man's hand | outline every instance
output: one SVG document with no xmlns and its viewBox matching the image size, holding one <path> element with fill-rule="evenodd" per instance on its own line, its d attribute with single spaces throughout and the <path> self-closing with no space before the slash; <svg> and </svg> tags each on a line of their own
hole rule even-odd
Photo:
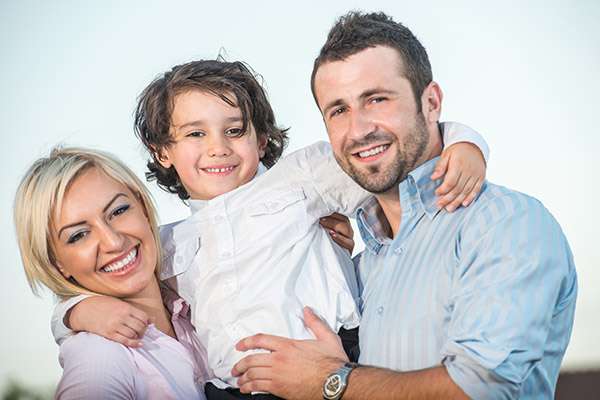
<svg viewBox="0 0 600 400">
<path fill-rule="evenodd" d="M 120 343 L 129 347 L 140 347 L 142 338 L 148 325 L 151 321 L 146 313 L 123 301 L 109 296 L 92 296 L 75 305 L 65 317 L 65 324 L 75 331 L 84 331 L 94 333 L 116 342 Z"/>
<path fill-rule="evenodd" d="M 238 384 L 242 393 L 259 392 L 268 392 L 287 399 L 322 399 L 322 386 L 327 376 L 340 367 L 348 360 L 342 346 L 340 338 L 309 308 L 304 307 L 304 317 L 305 325 L 315 334 L 316 340 L 295 340 L 271 335 L 259 334 L 243 339 L 235 346 L 238 351 L 245 351 L 253 349 L 265 349 L 271 352 L 246 356 L 235 365 L 231 375 L 239 377 Z"/>
<path fill-rule="evenodd" d="M 473 144 L 466 142 L 459 142 L 449 147 L 443 151 L 440 158 L 430 179 L 439 179 L 444 176 L 443 182 L 436 190 L 436 195 L 439 196 L 438 205 L 451 213 L 460 206 L 468 206 L 478 195 L 482 187 L 485 178 L 486 166 L 483 155 L 478 147 Z"/>
<path fill-rule="evenodd" d="M 335 213 L 327 217 L 320 218 L 320 225 L 327 230 L 331 237 L 337 244 L 346 249 L 352 254 L 354 247 L 354 238 L 353 240 L 354 233 L 348 217 L 338 213 Z"/>
</svg>

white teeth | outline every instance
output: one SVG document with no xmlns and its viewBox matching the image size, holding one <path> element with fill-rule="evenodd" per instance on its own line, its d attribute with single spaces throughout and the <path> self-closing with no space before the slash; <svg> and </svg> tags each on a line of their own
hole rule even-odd
<svg viewBox="0 0 600 400">
<path fill-rule="evenodd" d="M 386 145 L 383 145 L 376 147 L 369 150 L 360 152 L 358 153 L 359 157 L 363 158 L 372 156 L 380 153 L 384 151 L 388 146 Z"/>
<path fill-rule="evenodd" d="M 231 167 L 221 168 L 205 168 L 206 171 L 210 173 L 220 173 L 227 172 L 233 170 L 234 167 L 232 165 Z"/>
<path fill-rule="evenodd" d="M 132 249 L 132 250 L 126 257 L 118 261 L 106 266 L 102 268 L 102 271 L 107 272 L 114 272 L 123 268 L 129 264 L 136 258 L 137 254 L 137 246 Z"/>
</svg>

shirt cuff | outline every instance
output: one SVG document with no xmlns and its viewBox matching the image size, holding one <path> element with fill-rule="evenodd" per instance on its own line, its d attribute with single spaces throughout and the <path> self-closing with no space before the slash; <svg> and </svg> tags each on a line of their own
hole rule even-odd
<svg viewBox="0 0 600 400">
<path fill-rule="evenodd" d="M 486 163 L 488 163 L 490 151 L 489 147 L 483 136 L 471 128 L 463 124 L 456 122 L 442 122 L 443 134 L 443 145 L 445 149 L 452 145 L 461 142 L 465 142 L 472 143 L 480 149 Z"/>
<path fill-rule="evenodd" d="M 51 329 L 55 340 L 58 345 L 62 344 L 63 341 L 75 333 L 75 332 L 66 326 L 64 322 L 64 318 L 68 311 L 80 302 L 94 295 L 82 294 L 62 301 L 55 306 L 51 321 Z"/>
</svg>

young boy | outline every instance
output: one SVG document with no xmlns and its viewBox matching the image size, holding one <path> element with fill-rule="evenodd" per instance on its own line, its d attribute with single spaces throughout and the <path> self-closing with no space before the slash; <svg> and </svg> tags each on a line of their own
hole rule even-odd
<svg viewBox="0 0 600 400">
<path fill-rule="evenodd" d="M 189 202 L 192 214 L 189 218 L 162 227 L 161 236 L 164 252 L 160 276 L 191 305 L 193 324 L 208 353 L 209 366 L 217 377 L 210 388 L 213 392 L 237 385 L 230 368 L 244 355 L 234 349 L 236 342 L 242 338 L 260 332 L 301 339 L 314 337 L 303 325 L 302 308 L 308 305 L 335 330 L 356 328 L 359 323 L 358 294 L 353 265 L 348 253 L 333 244 L 326 231 L 319 226 L 319 219 L 335 212 L 351 215 L 369 195 L 341 170 L 326 143 L 318 143 L 291 154 L 278 162 L 287 140 L 286 130 L 277 127 L 274 116 L 263 89 L 245 65 L 239 62 L 195 61 L 174 68 L 151 83 L 140 96 L 135 118 L 136 132 L 152 156 L 147 175 L 166 190 Z M 148 320 L 138 312 L 132 309 L 115 321 L 102 321 L 103 310 L 115 307 L 114 299 L 97 298 L 81 301 L 66 318 L 73 329 L 90 331 L 124 342 L 142 332 Z M 450 150 L 454 157 L 475 165 L 487 151 L 482 138 L 466 127 L 456 124 L 444 124 L 445 146 L 461 141 L 475 141 L 481 152 L 471 145 L 459 145 Z M 66 311 L 83 298 L 77 298 L 58 306 L 52 328 L 59 339 L 67 332 L 62 324 Z M 107 334 L 106 326 L 113 326 L 113 334 Z M 460 172 L 471 177 L 470 170 Z M 475 175 L 482 176 L 484 171 L 476 171 Z"/>
</svg>

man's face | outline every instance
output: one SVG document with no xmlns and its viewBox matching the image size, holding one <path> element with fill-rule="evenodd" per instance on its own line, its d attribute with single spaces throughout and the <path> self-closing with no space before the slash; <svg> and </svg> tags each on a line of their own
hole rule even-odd
<svg viewBox="0 0 600 400">
<path fill-rule="evenodd" d="M 366 49 L 341 61 L 328 62 L 320 66 L 315 77 L 315 90 L 317 101 L 325 122 L 332 147 L 337 160 L 343 170 L 365 189 L 373 193 L 385 193 L 392 190 L 421 162 L 429 141 L 429 133 L 422 112 L 417 113 L 417 108 L 410 83 L 401 73 L 403 68 L 402 61 L 396 50 L 385 46 L 379 46 Z"/>
</svg>

